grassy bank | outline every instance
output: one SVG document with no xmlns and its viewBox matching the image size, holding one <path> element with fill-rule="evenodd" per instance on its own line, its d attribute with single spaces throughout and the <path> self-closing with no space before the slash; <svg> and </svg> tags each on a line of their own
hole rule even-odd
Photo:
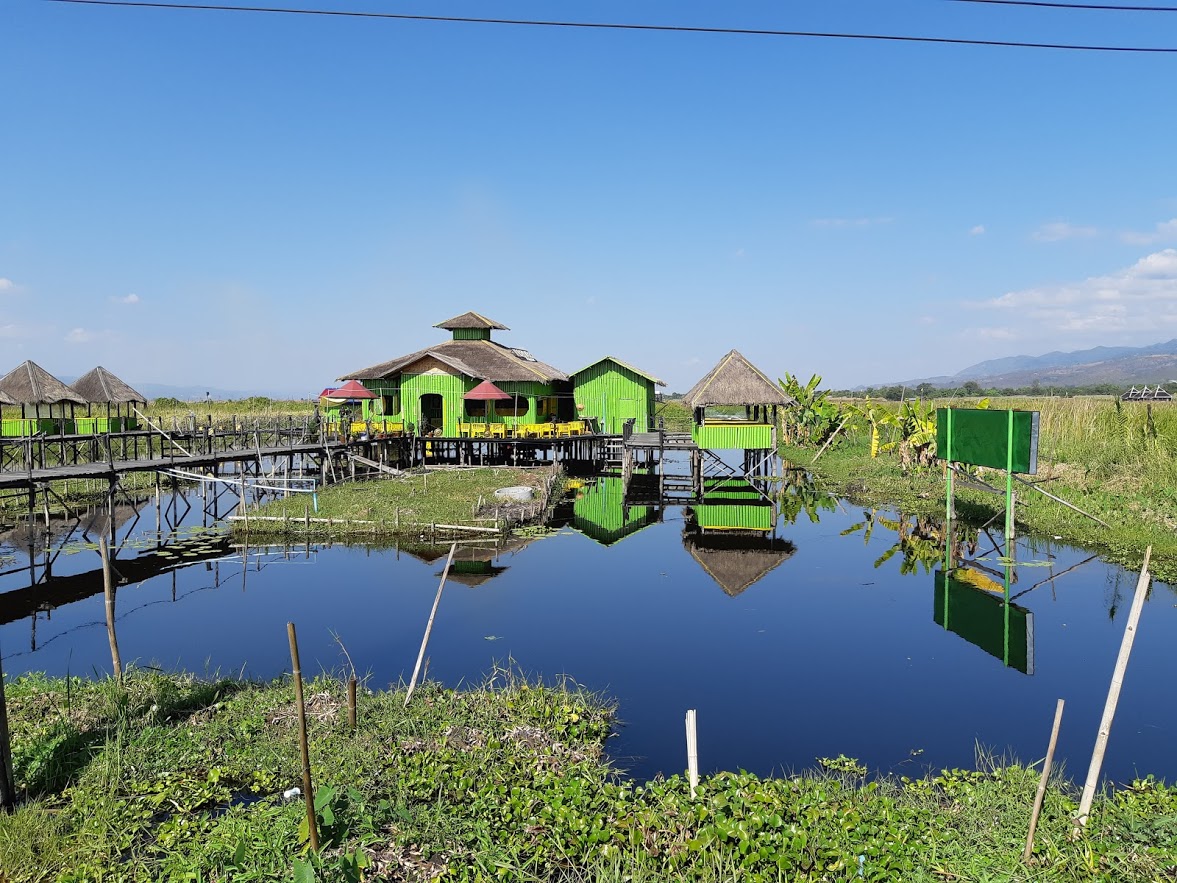
<svg viewBox="0 0 1177 883">
<path fill-rule="evenodd" d="M 1163 581 L 1177 581 L 1177 407 L 1162 403 L 1150 409 L 1142 403 L 1120 403 L 1108 397 L 1067 398 L 993 399 L 991 407 L 1036 410 L 1040 413 L 1039 472 L 1032 478 L 1046 489 L 1107 523 L 1105 527 L 1026 487 L 1014 485 L 1018 496 L 1017 521 L 1020 528 L 1091 548 L 1128 567 L 1139 567 L 1146 546 L 1153 545 L 1153 573 Z M 847 431 L 812 465 L 814 447 L 784 447 L 782 456 L 817 473 L 824 486 L 864 506 L 893 506 L 915 516 L 943 517 L 945 482 L 941 466 L 904 471 L 894 452 L 871 459 L 867 433 Z M 1003 497 L 957 487 L 958 512 L 968 521 L 982 523 L 1003 507 Z M 1003 486 L 1003 473 L 981 470 L 989 483 Z M 971 402 L 952 401 L 954 406 L 968 406 Z M 883 430 L 881 441 L 887 442 L 889 429 Z"/>
<path fill-rule="evenodd" d="M 304 804 L 281 794 L 301 782 L 292 686 L 287 681 L 259 684 L 132 671 L 123 689 L 113 683 L 26 677 L 8 683 L 17 781 L 28 797 L 12 815 L 0 817 L 0 879 L 22 882 L 48 880 L 541 880 L 566 881 L 1071 880 L 1165 881 L 1177 875 L 1177 790 L 1150 780 L 1099 797 L 1084 836 L 1070 840 L 1074 793 L 1058 782 L 1048 793 L 1031 866 L 1020 861 L 1037 775 L 1031 768 L 1003 766 L 867 784 L 857 763 L 845 758 L 825 759 L 815 773 L 767 780 L 741 773 L 704 777 L 695 800 L 681 777 L 641 785 L 615 776 L 601 756 L 613 715 L 606 702 L 567 686 L 545 686 L 500 672 L 476 689 L 455 692 L 427 683 L 405 710 L 402 690 L 360 694 L 358 732 L 348 728 L 343 685 L 323 678 L 307 686 L 311 759 L 323 850 L 315 856 L 307 849 Z"/>
<path fill-rule="evenodd" d="M 305 536 L 309 526 L 310 533 L 341 538 L 369 538 L 375 535 L 417 535 L 435 525 L 449 525 L 504 528 L 542 516 L 551 493 L 558 490 L 561 473 L 557 466 L 531 467 L 480 467 L 409 472 L 397 477 L 331 485 L 319 490 L 317 512 L 311 512 L 311 500 L 304 494 L 276 500 L 250 511 L 249 536 Z M 495 498 L 495 490 L 507 487 L 528 487 L 534 489 L 533 503 L 513 503 Z M 243 521 L 234 521 L 234 531 L 240 533 L 246 529 Z"/>
</svg>

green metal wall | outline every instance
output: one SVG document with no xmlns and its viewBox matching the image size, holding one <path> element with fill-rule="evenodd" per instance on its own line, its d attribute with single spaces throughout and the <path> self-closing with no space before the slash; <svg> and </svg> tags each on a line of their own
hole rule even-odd
<svg viewBox="0 0 1177 883">
<path fill-rule="evenodd" d="M 603 433 L 621 434 L 625 419 L 635 418 L 634 430 L 641 433 L 652 428 L 655 405 L 654 382 L 630 370 L 610 359 L 606 359 L 577 373 L 573 379 L 578 416 L 584 419 L 596 419 Z"/>
<path fill-rule="evenodd" d="M 464 419 L 462 395 L 474 385 L 463 377 L 440 373 L 429 374 L 406 374 L 401 376 L 401 395 L 402 413 L 405 421 L 412 424 L 415 431 L 420 431 L 421 421 L 421 411 L 420 400 L 423 395 L 438 394 L 442 396 L 443 410 L 442 435 L 455 438 L 458 434 L 457 424 Z"/>
<path fill-rule="evenodd" d="M 771 505 L 762 502 L 757 504 L 721 504 L 704 503 L 694 507 L 696 522 L 701 528 L 713 530 L 733 529 L 763 531 L 771 531 L 774 526 L 774 511 Z"/>
<path fill-rule="evenodd" d="M 750 424 L 733 422 L 732 425 L 715 424 L 693 425 L 692 435 L 695 442 L 700 448 L 711 450 L 740 449 L 749 450 L 767 450 L 772 448 L 772 426 L 768 424 Z"/>
<path fill-rule="evenodd" d="M 468 329 L 453 329 L 453 340 L 491 340 L 490 329 L 476 328 L 470 328 Z"/>
</svg>

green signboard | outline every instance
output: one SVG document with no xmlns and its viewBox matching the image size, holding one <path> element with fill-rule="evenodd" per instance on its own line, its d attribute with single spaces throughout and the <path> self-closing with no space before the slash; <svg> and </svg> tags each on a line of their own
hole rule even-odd
<svg viewBox="0 0 1177 883">
<path fill-rule="evenodd" d="M 961 637 L 1002 661 L 1008 666 L 1031 676 L 1034 672 L 1034 636 L 1032 612 L 1006 601 L 1002 593 L 983 590 L 970 583 L 938 570 L 935 575 L 934 622 Z"/>
<path fill-rule="evenodd" d="M 1023 474 L 1035 474 L 1037 470 L 1039 412 L 1033 411 L 950 408 L 939 408 L 937 412 L 937 453 L 940 458 L 952 462 L 995 468 Z"/>
</svg>

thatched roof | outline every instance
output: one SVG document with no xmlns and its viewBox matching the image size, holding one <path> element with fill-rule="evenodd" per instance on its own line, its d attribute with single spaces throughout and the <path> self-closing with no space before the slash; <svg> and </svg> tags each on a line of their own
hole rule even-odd
<svg viewBox="0 0 1177 883">
<path fill-rule="evenodd" d="M 77 404 L 87 404 L 86 400 L 61 381 L 30 360 L 15 368 L 0 380 L 0 390 L 8 394 L 16 403 L 28 405 L 55 404 L 70 402 Z"/>
<path fill-rule="evenodd" d="M 568 377 L 558 369 L 537 360 L 526 351 L 508 347 L 490 340 L 451 340 L 389 361 L 350 372 L 337 379 L 354 378 L 365 380 L 385 379 L 396 375 L 429 356 L 474 379 L 498 382 L 539 382 L 568 381 Z"/>
<path fill-rule="evenodd" d="M 0 405 L 6 404 L 9 405 L 15 405 L 19 403 L 10 396 L 1 390 L 0 391 Z"/>
<path fill-rule="evenodd" d="M 147 398 L 103 367 L 99 365 L 72 384 L 72 389 L 90 403 L 118 404 L 137 403 L 146 403 Z"/>
<path fill-rule="evenodd" d="M 795 546 L 788 541 L 771 536 L 723 533 L 719 534 L 684 532 L 684 545 L 689 553 L 726 594 L 733 597 L 741 593 L 794 554 Z"/>
<path fill-rule="evenodd" d="M 434 327 L 446 330 L 467 329 L 511 330 L 507 327 L 471 310 L 460 315 L 436 324 Z"/>
<path fill-rule="evenodd" d="M 702 379 L 685 394 L 683 400 L 686 405 L 692 408 L 715 406 L 787 405 L 795 401 L 734 348 Z"/>
<path fill-rule="evenodd" d="M 608 355 L 598 359 L 574 373 L 570 376 L 574 377 L 605 361 L 611 361 L 636 374 L 651 381 L 659 386 L 665 386 L 667 385 L 663 380 L 628 363 L 614 356 Z"/>
</svg>

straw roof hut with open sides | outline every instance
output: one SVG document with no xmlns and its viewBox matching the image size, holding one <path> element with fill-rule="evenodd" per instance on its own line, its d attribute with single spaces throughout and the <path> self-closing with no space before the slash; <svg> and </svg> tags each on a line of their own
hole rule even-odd
<svg viewBox="0 0 1177 883">
<path fill-rule="evenodd" d="M 729 449 L 762 450 L 776 448 L 776 419 L 778 407 L 791 404 L 794 400 L 734 348 L 685 394 L 683 401 L 693 412 L 693 437 L 698 447 L 710 450 Z M 741 407 L 744 413 L 742 419 L 739 414 Z"/>
<path fill-rule="evenodd" d="M 795 547 L 791 542 L 769 534 L 710 533 L 687 528 L 683 535 L 684 546 L 692 557 L 728 596 L 735 597 L 757 582 L 795 553 Z"/>
<path fill-rule="evenodd" d="M 86 405 L 85 400 L 68 386 L 30 360 L 17 367 L 0 379 L 0 390 L 21 407 L 21 421 L 5 421 L 3 431 L 5 435 L 21 435 L 43 432 L 52 434 L 73 432 L 72 419 L 76 405 Z"/>
<path fill-rule="evenodd" d="M 93 405 L 105 406 L 105 416 L 85 421 L 93 425 L 79 426 L 79 431 L 96 432 L 119 431 L 134 428 L 137 424 L 135 413 L 137 407 L 146 405 L 147 398 L 102 366 L 97 366 L 72 384 L 73 390 L 85 399 L 87 406 L 87 418 L 94 418 Z"/>
</svg>

